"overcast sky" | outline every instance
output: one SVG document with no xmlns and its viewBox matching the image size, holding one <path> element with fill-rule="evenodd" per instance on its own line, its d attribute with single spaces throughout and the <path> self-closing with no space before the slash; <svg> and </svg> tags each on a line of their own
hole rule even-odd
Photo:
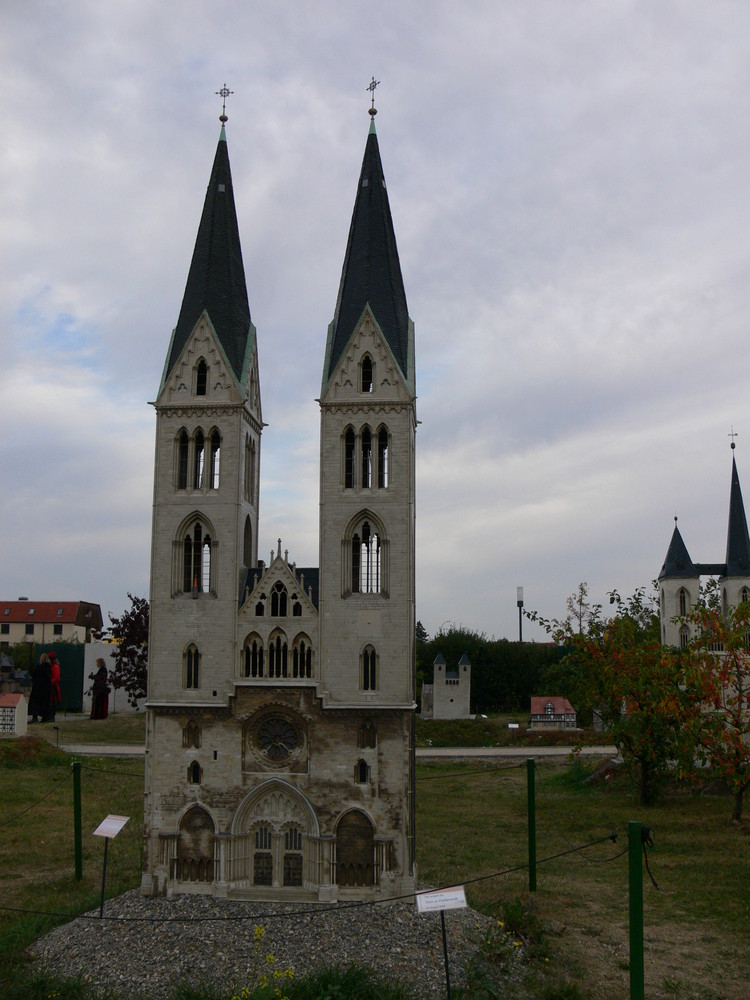
<svg viewBox="0 0 750 1000">
<path fill-rule="evenodd" d="M 2 102 L 2 391 L 0 397 L 2 504 L 0 598 L 88 599 L 117 614 L 127 606 L 126 593 L 148 594 L 156 394 L 172 328 L 176 323 L 218 135 L 221 85 L 230 86 L 227 133 L 252 317 L 257 328 L 265 431 L 262 438 L 260 552 L 266 558 L 279 536 L 298 566 L 318 564 L 318 404 L 326 331 L 333 312 L 369 120 L 367 84 L 377 77 L 377 129 L 417 347 L 417 616 L 432 635 L 445 622 L 517 639 L 516 586 L 524 585 L 526 607 L 555 617 L 582 579 L 600 601 L 612 587 L 627 593 L 659 574 L 676 516 L 694 561 L 722 561 L 725 553 L 731 462 L 729 431 L 735 427 L 740 480 L 750 492 L 750 406 L 747 345 L 750 328 L 750 6 L 746 0 L 469 0 L 448 2 L 133 0 L 5 0 L 0 15 Z M 526 623 L 523 638 L 546 636 Z"/>
</svg>

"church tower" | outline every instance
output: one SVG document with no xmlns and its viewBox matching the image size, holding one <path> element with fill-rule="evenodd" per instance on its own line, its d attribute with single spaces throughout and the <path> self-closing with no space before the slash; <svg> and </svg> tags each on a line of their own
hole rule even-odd
<svg viewBox="0 0 750 1000">
<path fill-rule="evenodd" d="M 665 644 L 686 648 L 690 638 L 690 627 L 679 620 L 691 611 L 699 597 L 700 576 L 718 576 L 722 603 L 724 610 L 750 600 L 750 540 L 737 468 L 734 456 L 735 444 L 732 439 L 732 460 L 726 553 L 724 563 L 693 563 L 676 524 L 664 563 L 658 577 L 660 601 L 661 641 Z"/>
<path fill-rule="evenodd" d="M 155 405 L 157 418 L 151 585 L 151 613 L 142 892 L 149 894 L 196 893 L 273 900 L 385 899 L 414 891 L 414 673 L 415 403 L 414 343 L 374 124 L 367 140 L 333 321 L 328 331 L 321 393 L 320 566 L 299 568 L 278 539 L 267 564 L 257 557 L 259 452 L 262 427 L 256 340 L 250 317 L 222 115 L 222 128 L 184 296 Z"/>
<path fill-rule="evenodd" d="M 194 754 L 171 773 L 161 757 L 186 741 L 186 726 L 226 705 L 232 691 L 238 600 L 246 570 L 257 562 L 260 439 L 262 426 L 256 334 L 250 315 L 225 129 L 224 115 L 177 325 L 172 333 L 156 402 L 156 442 L 151 569 L 145 826 L 154 833 L 146 838 L 146 872 L 155 861 L 161 822 L 158 789 L 170 781 L 197 786 L 206 765 Z"/>
</svg>

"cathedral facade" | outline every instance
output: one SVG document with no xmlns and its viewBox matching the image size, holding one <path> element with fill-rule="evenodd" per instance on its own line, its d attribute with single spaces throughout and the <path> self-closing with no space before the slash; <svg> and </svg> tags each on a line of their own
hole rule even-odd
<svg viewBox="0 0 750 1000">
<path fill-rule="evenodd" d="M 373 108 L 333 319 L 321 346 L 319 567 L 298 567 L 278 540 L 268 563 L 258 559 L 259 489 L 262 414 L 256 331 L 251 321 L 223 121 L 177 326 L 172 334 L 157 398 L 146 748 L 144 894 L 203 893 L 244 898 L 329 900 L 400 895 L 414 890 L 415 432 L 414 330 L 408 311 L 374 121 Z"/>
</svg>

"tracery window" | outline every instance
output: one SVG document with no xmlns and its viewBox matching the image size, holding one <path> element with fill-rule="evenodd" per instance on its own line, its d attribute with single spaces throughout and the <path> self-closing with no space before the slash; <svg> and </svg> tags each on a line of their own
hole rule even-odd
<svg viewBox="0 0 750 1000">
<path fill-rule="evenodd" d="M 271 678 L 286 678 L 288 675 L 288 648 L 286 636 L 281 630 L 275 630 L 269 639 L 269 672 L 268 676 Z"/>
<path fill-rule="evenodd" d="M 302 634 L 296 637 L 293 644 L 292 665 L 292 678 L 308 678 L 312 677 L 312 650 L 309 638 L 306 635 Z"/>
<path fill-rule="evenodd" d="M 380 538 L 376 531 L 372 529 L 370 523 L 366 519 L 352 538 L 352 592 L 367 593 L 379 593 L 381 582 L 381 561 Z"/>
<path fill-rule="evenodd" d="M 186 689 L 198 689 L 200 678 L 200 653 L 196 645 L 192 643 L 185 649 L 184 660 L 184 684 Z"/>
<path fill-rule="evenodd" d="M 281 581 L 277 581 L 272 588 L 271 597 L 271 617 L 287 617 L 287 590 Z"/>
<path fill-rule="evenodd" d="M 687 649 L 689 642 L 689 628 L 685 625 L 681 625 L 679 632 L 679 643 L 680 649 Z"/>
<path fill-rule="evenodd" d="M 363 691 L 373 691 L 377 689 L 377 674 L 378 656 L 375 649 L 372 645 L 367 645 L 363 650 L 361 656 L 361 686 Z"/>
<path fill-rule="evenodd" d="M 212 545 L 211 537 L 203 528 L 201 522 L 197 521 L 186 531 L 183 542 L 182 592 L 196 594 L 209 592 L 211 583 L 211 567 Z"/>
<path fill-rule="evenodd" d="M 244 677 L 263 678 L 264 662 L 264 650 L 262 640 L 258 634 L 254 633 L 247 637 L 245 641 L 243 654 L 244 666 Z"/>
<path fill-rule="evenodd" d="M 200 748 L 201 744 L 201 731 L 199 726 L 194 720 L 190 720 L 183 730 L 183 748 Z"/>
</svg>

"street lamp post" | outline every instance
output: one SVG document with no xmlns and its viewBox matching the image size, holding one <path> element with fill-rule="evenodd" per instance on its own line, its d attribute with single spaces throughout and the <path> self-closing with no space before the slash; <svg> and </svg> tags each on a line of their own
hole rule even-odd
<svg viewBox="0 0 750 1000">
<path fill-rule="evenodd" d="M 524 602 L 523 597 L 523 587 L 519 586 L 517 589 L 517 604 L 519 616 L 519 643 L 522 643 L 522 623 Z"/>
</svg>

